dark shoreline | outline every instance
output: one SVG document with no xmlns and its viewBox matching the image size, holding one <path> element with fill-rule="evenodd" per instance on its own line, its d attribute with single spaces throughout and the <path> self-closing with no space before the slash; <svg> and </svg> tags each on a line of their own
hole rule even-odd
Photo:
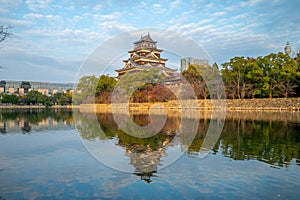
<svg viewBox="0 0 300 200">
<path fill-rule="evenodd" d="M 74 106 L 74 108 L 79 106 L 68 105 L 62 106 L 54 105 L 56 106 L 53 106 L 47 107 L 43 105 L 0 105 L 0 110 L 3 109 L 47 109 L 45 108 L 50 109 L 72 109 Z"/>
</svg>

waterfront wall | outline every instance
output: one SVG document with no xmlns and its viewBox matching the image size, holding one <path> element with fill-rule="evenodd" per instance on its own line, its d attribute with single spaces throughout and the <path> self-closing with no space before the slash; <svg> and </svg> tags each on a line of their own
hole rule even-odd
<svg viewBox="0 0 300 200">
<path fill-rule="evenodd" d="M 192 109 L 208 110 L 215 109 L 225 109 L 225 107 L 227 111 L 233 110 L 231 111 L 244 110 L 283 110 L 300 111 L 300 98 L 273 98 L 271 99 L 267 98 L 262 99 L 228 99 L 225 101 L 224 108 L 221 103 L 216 100 L 198 100 L 198 108 L 189 108 Z M 130 103 L 129 107 L 131 111 L 132 110 L 148 110 L 154 103 Z M 166 109 L 172 110 L 173 109 L 180 109 L 181 107 L 179 101 L 172 101 L 168 102 L 159 103 Z M 95 107 L 97 111 L 111 111 L 111 104 L 96 104 Z M 85 104 L 80 106 L 82 108 L 88 108 L 90 105 Z M 119 104 L 118 107 L 122 108 L 122 104 Z"/>
<path fill-rule="evenodd" d="M 300 98 L 271 98 L 273 99 L 267 98 L 262 98 L 260 99 L 227 99 L 226 102 L 226 109 L 229 110 L 296 110 L 300 111 Z M 212 107 L 212 101 L 210 100 L 199 100 L 199 107 L 202 108 L 208 108 Z"/>
<path fill-rule="evenodd" d="M 267 98 L 262 99 L 228 99 L 224 102 L 226 102 L 226 110 L 228 111 L 233 110 L 231 111 L 244 110 L 275 110 L 300 111 L 300 98 L 273 98 L 271 99 Z M 83 104 L 81 105 L 53 106 L 49 108 L 79 108 L 87 110 L 91 108 L 94 109 L 94 108 L 98 111 L 111 111 L 111 104 L 94 104 L 96 105 L 88 104 Z M 214 109 L 214 100 L 198 100 L 199 108 L 189 108 L 192 109 L 209 110 Z M 148 110 L 154 103 L 130 103 L 130 110 Z M 172 101 L 168 102 L 159 103 L 166 109 L 172 110 L 173 109 L 180 109 L 181 107 L 179 101 Z M 28 105 L 30 106 L 16 105 L 0 105 L 0 109 L 3 108 L 43 108 L 46 106 Z M 220 105 L 215 108 L 219 109 L 224 109 Z M 122 108 L 122 104 L 120 104 L 119 107 Z"/>
<path fill-rule="evenodd" d="M 200 109 L 188 109 L 188 112 L 181 113 L 181 109 L 177 109 L 180 107 L 174 107 L 174 104 L 170 104 L 164 103 L 168 116 L 175 117 L 182 117 L 193 118 L 200 117 L 200 119 L 223 119 L 226 113 L 226 120 L 233 120 L 270 121 L 274 121 L 288 123 L 300 123 L 300 113 L 299 104 L 296 110 L 296 106 L 299 102 L 300 98 L 292 100 L 293 105 L 289 104 L 291 109 L 289 107 L 285 107 L 277 105 L 278 101 L 272 102 L 272 108 L 269 103 L 267 107 L 260 107 L 265 101 L 260 102 L 245 100 L 246 101 L 238 100 L 237 99 L 239 107 L 235 107 L 232 105 L 236 100 L 229 100 L 227 103 L 228 106 L 225 113 L 219 110 L 213 109 L 207 105 L 211 105 L 211 103 L 209 100 L 202 100 L 198 103 L 201 104 Z M 80 106 L 80 111 L 84 112 L 111 113 L 111 105 L 104 104 L 90 105 L 85 104 Z M 130 114 L 149 114 L 149 109 L 152 105 L 144 103 L 145 104 L 134 104 L 130 106 Z M 123 114 L 129 112 L 120 106 L 120 109 L 117 110 L 117 114 Z M 158 109 L 153 111 L 157 114 L 163 114 L 165 113 Z"/>
</svg>

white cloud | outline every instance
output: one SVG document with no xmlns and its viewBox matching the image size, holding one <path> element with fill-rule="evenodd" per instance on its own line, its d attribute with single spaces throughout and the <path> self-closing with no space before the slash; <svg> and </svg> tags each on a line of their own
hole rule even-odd
<svg viewBox="0 0 300 200">
<path fill-rule="evenodd" d="M 181 0 L 174 0 L 176 1 L 172 1 L 170 4 L 170 6 L 172 9 L 177 8 L 182 4 Z"/>
<path fill-rule="evenodd" d="M 22 0 L 0 0 L 0 5 L 1 5 L 0 9 L 0 13 L 6 13 L 10 11 L 11 9 L 15 9 L 19 7 L 22 3 Z"/>
<path fill-rule="evenodd" d="M 120 32 L 128 31 L 134 29 L 134 27 L 133 26 L 120 23 L 118 21 L 112 20 L 114 21 L 107 21 L 100 23 L 100 27 L 105 31 Z"/>
<path fill-rule="evenodd" d="M 188 2 L 180 0 L 168 1 L 143 1 L 136 3 L 109 1 L 94 4 L 88 1 L 78 1 L 24 0 L 23 6 L 21 0 L 0 0 L 0 21 L 5 24 L 9 24 L 15 27 L 13 31 L 14 37 L 6 41 L 4 45 L 17 47 L 31 51 L 43 53 L 58 57 L 67 57 L 71 59 L 75 57 L 83 57 L 99 43 L 116 34 L 137 28 L 150 27 L 160 27 L 179 32 L 198 41 L 215 55 L 218 60 L 228 59 L 235 54 L 250 54 L 282 50 L 286 40 L 290 40 L 295 49 L 300 47 L 298 36 L 300 34 L 299 17 L 297 5 L 294 1 L 287 1 L 283 2 L 279 0 L 274 1 L 260 0 L 227 1 L 222 3 L 216 1 L 198 0 L 192 0 Z M 176 46 L 176 38 L 173 42 Z"/>
<path fill-rule="evenodd" d="M 211 18 L 209 19 L 204 19 L 197 22 L 185 23 L 178 23 L 174 24 L 170 27 L 167 29 L 172 30 L 174 30 L 180 32 L 184 32 L 185 34 L 189 34 L 190 31 L 195 31 L 193 30 L 201 26 L 205 25 L 209 23 L 214 19 Z"/>
<path fill-rule="evenodd" d="M 50 21 L 52 21 L 59 20 L 60 21 L 64 19 L 60 16 L 58 15 L 45 15 L 45 18 Z"/>
<path fill-rule="evenodd" d="M 34 20 L 36 19 L 40 20 L 45 19 L 49 22 L 53 22 L 57 21 L 62 22 L 63 20 L 62 16 L 58 15 L 51 15 L 53 14 L 46 15 L 35 13 L 28 13 L 30 14 L 26 14 L 22 17 L 26 19 L 30 19 Z"/>
<path fill-rule="evenodd" d="M 141 2 L 140 3 L 138 7 L 143 8 L 147 7 L 147 3 L 143 1 Z"/>
<path fill-rule="evenodd" d="M 121 15 L 121 13 L 119 12 L 114 12 L 111 14 L 104 15 L 102 14 L 94 14 L 93 16 L 94 20 L 99 21 L 105 21 L 114 20 L 118 19 Z"/>
<path fill-rule="evenodd" d="M 35 29 L 24 31 L 22 37 L 40 38 L 37 40 L 31 42 L 35 44 L 27 49 L 32 49 L 32 51 L 36 51 L 36 43 L 38 42 L 40 46 L 46 46 L 49 48 L 46 50 L 42 50 L 42 52 L 51 52 L 49 53 L 57 52 L 55 53 L 67 51 L 68 52 L 68 56 L 72 57 L 76 55 L 84 55 L 90 51 L 93 48 L 100 42 L 110 37 L 110 33 L 109 35 L 108 32 L 100 31 L 94 31 L 90 29 L 86 28 L 82 29 L 72 29 L 68 28 L 59 30 L 39 29 Z"/>
<path fill-rule="evenodd" d="M 35 13 L 28 13 L 30 14 L 25 14 L 23 17 L 26 19 L 41 19 L 45 16 L 44 15 Z"/>
<path fill-rule="evenodd" d="M 94 8 L 93 6 L 93 11 L 99 11 L 104 7 L 100 4 L 96 5 Z"/>
<path fill-rule="evenodd" d="M 214 13 L 213 12 L 212 17 L 218 17 L 226 15 L 227 13 L 223 11 L 218 12 Z"/>
<path fill-rule="evenodd" d="M 155 13 L 159 13 L 157 14 L 161 13 L 164 13 L 166 11 L 166 7 L 165 9 L 161 4 L 153 4 L 151 10 L 152 11 Z"/>
<path fill-rule="evenodd" d="M 197 34 L 201 33 L 201 35 L 205 35 L 206 33 L 206 35 L 212 30 L 214 30 L 215 26 L 210 24 L 208 25 L 207 25 L 195 27 L 192 29 L 187 29 L 187 30 L 183 32 L 183 34 L 188 35 Z"/>
<path fill-rule="evenodd" d="M 33 11 L 40 11 L 49 7 L 47 6 L 53 1 L 51 0 L 26 0 L 25 2 L 27 5 L 28 9 L 32 10 Z"/>
<path fill-rule="evenodd" d="M 263 2 L 270 2 L 272 1 L 262 0 L 250 0 L 246 1 L 242 1 L 236 4 L 226 7 L 225 10 L 232 11 L 239 10 L 239 9 L 251 7 L 256 6 Z M 278 1 L 276 2 L 275 3 L 275 4 L 279 2 Z"/>
<path fill-rule="evenodd" d="M 8 24 L 14 27 L 27 26 L 33 25 L 32 24 L 32 22 L 27 20 L 21 20 L 9 18 L 1 18 L 0 16 L 0 19 L 1 23 Z"/>
</svg>

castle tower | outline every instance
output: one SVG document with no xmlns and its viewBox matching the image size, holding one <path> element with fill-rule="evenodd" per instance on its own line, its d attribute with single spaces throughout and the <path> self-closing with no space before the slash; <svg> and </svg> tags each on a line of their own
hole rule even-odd
<svg viewBox="0 0 300 200">
<path fill-rule="evenodd" d="M 291 47 L 289 43 L 289 41 L 287 41 L 286 46 L 284 48 L 284 52 L 290 56 L 292 51 L 291 52 Z"/>
<path fill-rule="evenodd" d="M 180 79 L 178 75 L 177 70 L 171 69 L 165 66 L 167 61 L 167 59 L 161 58 L 161 55 L 160 55 L 163 50 L 157 49 L 157 41 L 155 41 L 151 38 L 149 33 L 145 36 L 141 36 L 141 38 L 137 41 L 133 43 L 134 45 L 134 49 L 128 52 L 130 55 L 129 59 L 122 61 L 126 64 L 125 65 L 122 69 L 115 70 L 118 74 L 118 78 L 127 73 L 132 73 L 143 70 L 148 70 L 152 68 L 157 69 L 162 73 L 166 75 L 167 77 L 167 81 L 175 81 L 179 79 Z"/>
</svg>

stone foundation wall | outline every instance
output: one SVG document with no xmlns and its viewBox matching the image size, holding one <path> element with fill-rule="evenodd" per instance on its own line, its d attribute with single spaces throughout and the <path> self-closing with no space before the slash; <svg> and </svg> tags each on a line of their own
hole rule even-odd
<svg viewBox="0 0 300 200">
<path fill-rule="evenodd" d="M 264 98 L 262 99 L 243 99 L 245 100 L 237 99 L 228 99 L 226 100 L 227 106 L 227 110 L 300 110 L 300 98 L 271 98 L 273 99 L 268 98 Z"/>
<path fill-rule="evenodd" d="M 300 111 L 300 98 L 276 98 L 270 99 L 267 98 L 263 99 L 226 99 L 224 106 L 216 100 L 198 100 L 198 107 L 188 107 L 188 109 L 198 109 L 203 110 L 222 109 L 226 108 L 227 111 L 252 110 L 272 110 Z M 132 110 L 141 111 L 146 110 L 147 112 L 154 103 L 130 103 L 129 107 L 131 111 Z M 84 104 L 79 107 L 85 109 L 92 107 L 98 111 L 104 111 L 111 112 L 111 104 L 98 104 L 94 105 Z M 178 101 L 171 101 L 169 102 L 164 102 L 160 103 L 165 109 L 170 110 L 174 110 L 182 108 Z M 117 106 L 121 109 L 125 106 L 119 103 Z"/>
</svg>

